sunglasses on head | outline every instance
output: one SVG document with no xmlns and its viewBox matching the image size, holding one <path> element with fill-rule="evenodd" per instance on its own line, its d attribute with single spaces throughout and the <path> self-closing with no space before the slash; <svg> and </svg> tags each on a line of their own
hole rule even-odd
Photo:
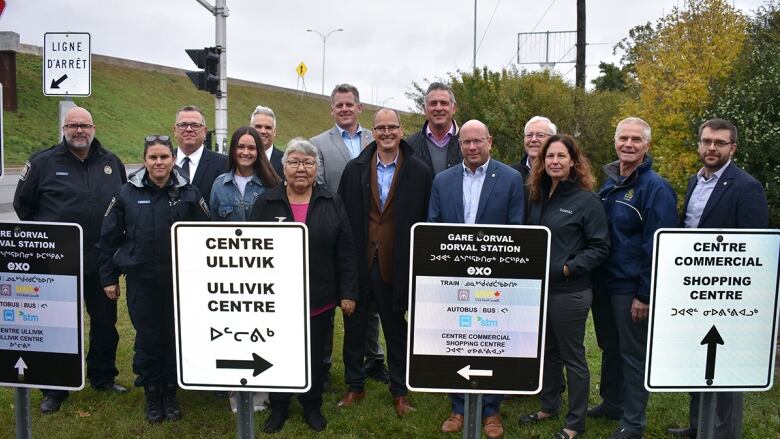
<svg viewBox="0 0 780 439">
<path fill-rule="evenodd" d="M 148 145 L 159 143 L 169 145 L 171 144 L 170 139 L 170 137 L 165 135 L 151 135 L 145 137 L 145 144 Z"/>
</svg>

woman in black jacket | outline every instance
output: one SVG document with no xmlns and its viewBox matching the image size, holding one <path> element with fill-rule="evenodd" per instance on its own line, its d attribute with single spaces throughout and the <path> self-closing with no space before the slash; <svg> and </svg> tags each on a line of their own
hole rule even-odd
<svg viewBox="0 0 780 439">
<path fill-rule="evenodd" d="M 144 387 L 146 400 L 146 419 L 153 424 L 163 420 L 176 421 L 182 416 L 176 397 L 177 382 L 176 367 L 170 229 L 175 221 L 204 221 L 209 219 L 208 208 L 199 191 L 174 169 L 173 149 L 169 137 L 155 135 L 146 137 L 144 147 L 144 167 L 129 176 L 128 181 L 112 199 L 103 219 L 99 249 L 101 283 L 107 296 L 114 301 L 120 296 L 118 277 L 125 273 L 126 279 L 128 312 L 136 333 L 134 348 L 133 369 L 138 376 L 134 385 Z"/>
<path fill-rule="evenodd" d="M 570 439 L 584 432 L 590 380 L 584 345 L 585 324 L 592 300 L 591 273 L 609 255 L 609 236 L 606 218 L 600 198 L 592 191 L 594 184 L 589 162 L 572 137 L 565 135 L 553 135 L 546 140 L 533 167 L 529 180 L 529 208 L 526 224 L 547 226 L 551 232 L 551 245 L 548 284 L 547 317 L 541 410 L 521 418 L 521 423 L 527 424 L 557 417 L 561 404 L 562 367 L 566 367 L 569 392 L 569 407 L 564 426 L 554 437 L 561 439 Z"/>
<path fill-rule="evenodd" d="M 306 223 L 309 232 L 310 314 L 312 382 L 310 390 L 298 398 L 304 410 L 304 419 L 315 432 L 324 430 L 327 423 L 321 412 L 324 377 L 324 370 L 321 366 L 325 337 L 332 333 L 333 314 L 336 307 L 341 307 L 345 315 L 350 315 L 354 311 L 357 294 L 357 266 L 354 244 L 346 211 L 339 197 L 315 182 L 319 160 L 318 150 L 306 139 L 296 138 L 288 143 L 282 161 L 284 169 L 284 184 L 263 193 L 256 201 L 250 217 L 250 221 L 292 221 Z M 263 432 L 272 433 L 280 431 L 288 417 L 288 407 L 292 395 L 288 393 L 269 393 L 271 412 L 263 427 Z"/>
</svg>

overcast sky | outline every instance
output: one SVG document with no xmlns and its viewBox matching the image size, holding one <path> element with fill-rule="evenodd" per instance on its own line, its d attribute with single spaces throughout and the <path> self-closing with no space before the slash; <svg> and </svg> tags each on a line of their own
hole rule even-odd
<svg viewBox="0 0 780 439">
<path fill-rule="evenodd" d="M 226 0 L 229 11 L 227 22 L 228 76 L 295 89 L 299 86 L 295 69 L 302 60 L 309 68 L 304 80 L 307 91 L 318 93 L 321 88 L 323 39 L 306 29 L 315 29 L 325 34 L 334 29 L 343 28 L 343 32 L 332 33 L 327 41 L 325 90 L 327 95 L 336 83 L 349 82 L 359 87 L 362 102 L 387 105 L 405 110 L 412 104 L 403 94 L 411 89 L 411 82 L 447 78 L 449 73 L 470 69 L 472 65 L 474 13 L 474 0 L 397 0 L 384 2 L 365 0 L 316 1 L 312 0 Z M 132 0 L 116 1 L 94 0 L 6 0 L 6 10 L 0 18 L 0 30 L 19 33 L 23 44 L 43 45 L 44 32 L 90 32 L 93 53 L 108 55 L 187 69 L 196 69 L 183 49 L 210 46 L 215 43 L 214 16 L 194 0 Z M 576 0 L 479 0 L 477 4 L 477 65 L 497 70 L 517 63 L 518 32 L 571 31 L 576 30 Z M 597 76 L 599 61 L 618 62 L 611 49 L 634 26 L 656 20 L 683 0 L 589 0 L 587 4 L 587 83 Z M 574 59 L 573 40 L 552 39 L 550 60 Z M 523 43 L 523 58 L 544 56 L 539 44 L 529 40 Z M 748 13 L 764 3 L 760 0 L 736 0 L 731 4 Z M 574 63 L 557 63 L 554 68 L 574 82 Z M 517 66 L 537 70 L 538 64 Z"/>
</svg>

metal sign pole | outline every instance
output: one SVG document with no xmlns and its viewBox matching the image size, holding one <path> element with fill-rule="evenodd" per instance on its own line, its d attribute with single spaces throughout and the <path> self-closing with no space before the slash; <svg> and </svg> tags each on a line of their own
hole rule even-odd
<svg viewBox="0 0 780 439">
<path fill-rule="evenodd" d="M 714 429 L 715 425 L 716 403 L 716 393 L 710 392 L 701 392 L 699 395 L 699 403 L 700 401 L 697 431 L 697 439 L 711 439 L 715 438 L 715 434 Z"/>
<path fill-rule="evenodd" d="M 29 388 L 16 387 L 15 390 L 15 407 L 16 429 L 16 439 L 27 439 L 32 438 L 31 423 L 31 393 Z"/>
<path fill-rule="evenodd" d="M 253 397 L 253 392 L 242 391 L 236 392 L 237 398 L 237 439 L 254 439 L 254 420 Z"/>
<path fill-rule="evenodd" d="M 482 394 L 465 394 L 464 415 L 463 439 L 481 439 L 482 405 Z"/>
<path fill-rule="evenodd" d="M 226 61 L 227 60 L 226 33 L 226 19 L 228 15 L 228 9 L 226 5 L 226 0 L 216 0 L 214 13 L 216 21 L 215 30 L 216 42 L 216 46 L 220 48 L 219 58 L 220 82 L 217 94 L 215 98 L 215 134 L 219 153 L 225 153 L 227 142 L 228 96 L 228 87 Z"/>
</svg>

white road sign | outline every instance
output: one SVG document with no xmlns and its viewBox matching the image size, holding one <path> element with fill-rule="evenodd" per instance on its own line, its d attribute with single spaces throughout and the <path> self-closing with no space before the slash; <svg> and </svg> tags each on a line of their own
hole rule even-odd
<svg viewBox="0 0 780 439">
<path fill-rule="evenodd" d="M 50 32 L 44 34 L 43 87 L 43 94 L 47 96 L 89 96 L 91 92 L 91 50 L 89 33 L 74 33 L 70 32 L 60 33 Z"/>
<path fill-rule="evenodd" d="M 311 375 L 309 351 L 308 232 L 305 225 L 297 223 L 242 223 L 187 222 L 174 224 L 172 231 L 172 250 L 174 261 L 174 302 L 179 385 L 184 389 L 241 390 L 303 393 L 311 387 Z"/>
<path fill-rule="evenodd" d="M 652 290 L 645 385 L 649 391 L 691 391 L 696 392 L 719 391 L 760 391 L 772 388 L 778 315 L 778 261 L 780 257 L 780 230 L 659 229 L 655 235 Z"/>
</svg>

